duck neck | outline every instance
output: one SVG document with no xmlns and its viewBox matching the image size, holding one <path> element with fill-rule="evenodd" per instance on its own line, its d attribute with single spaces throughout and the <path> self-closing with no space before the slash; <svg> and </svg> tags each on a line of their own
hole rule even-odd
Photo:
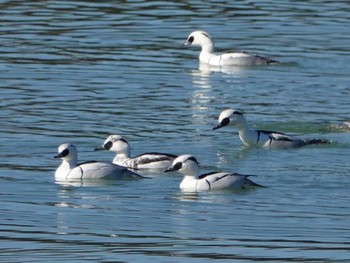
<svg viewBox="0 0 350 263">
<path fill-rule="evenodd" d="M 61 164 L 57 169 L 55 173 L 55 177 L 56 179 L 65 178 L 66 176 L 69 172 L 71 170 L 77 166 L 77 160 L 75 159 L 73 160 L 63 160 Z"/>
<path fill-rule="evenodd" d="M 117 153 L 117 155 L 115 157 L 113 162 L 123 162 L 129 159 L 130 158 L 130 154 L 122 153 Z"/>
<path fill-rule="evenodd" d="M 215 56 L 214 51 L 214 47 L 213 43 L 208 41 L 208 42 L 203 45 L 199 56 L 199 60 L 202 62 L 210 64 L 210 60 Z"/>
<path fill-rule="evenodd" d="M 248 122 L 244 119 L 242 119 L 236 126 L 237 130 L 238 128 L 239 136 L 244 145 L 252 145 L 256 143 L 256 131 L 249 126 Z"/>
<path fill-rule="evenodd" d="M 207 53 L 212 54 L 214 53 L 214 47 L 213 43 L 209 42 L 207 43 L 203 45 L 202 44 L 202 48 L 201 52 L 203 53 Z"/>
<path fill-rule="evenodd" d="M 70 168 L 68 169 L 72 169 L 75 168 L 78 164 L 78 162 L 77 157 L 73 156 L 68 160 L 63 160 L 62 165 L 64 165 L 68 167 Z"/>
<path fill-rule="evenodd" d="M 209 63 L 210 58 L 214 55 L 214 45 L 211 43 L 207 43 L 203 45 L 202 48 L 201 52 L 199 56 L 199 60 L 204 62 Z"/>
<path fill-rule="evenodd" d="M 187 170 L 187 172 L 185 176 L 192 177 L 194 179 L 198 179 L 200 170 L 201 169 L 197 166 L 199 165 L 192 165 L 192 167 L 191 168 Z"/>
</svg>

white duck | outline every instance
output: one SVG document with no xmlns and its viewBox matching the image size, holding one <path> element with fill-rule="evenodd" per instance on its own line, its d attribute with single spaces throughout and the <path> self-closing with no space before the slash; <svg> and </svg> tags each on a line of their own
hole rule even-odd
<svg viewBox="0 0 350 263">
<path fill-rule="evenodd" d="M 219 124 L 212 129 L 215 130 L 229 125 L 233 126 L 238 129 L 239 135 L 241 140 L 245 146 L 253 146 L 271 148 L 291 148 L 304 146 L 314 144 L 323 144 L 330 143 L 330 141 L 322 139 L 311 139 L 305 140 L 279 132 L 262 130 L 256 130 L 250 127 L 247 121 L 242 112 L 232 109 L 228 109 L 221 112 L 218 122 Z"/>
<path fill-rule="evenodd" d="M 199 60 L 204 63 L 214 66 L 251 66 L 256 65 L 277 64 L 278 62 L 270 59 L 255 55 L 250 54 L 243 52 L 238 52 L 218 54 L 214 53 L 214 45 L 212 40 L 209 34 L 203 31 L 193 31 L 188 37 L 184 44 L 185 46 L 192 45 L 201 47 L 201 52 L 199 56 Z"/>
<path fill-rule="evenodd" d="M 116 154 L 115 158 L 113 159 L 113 163 L 126 167 L 134 169 L 142 169 L 161 170 L 163 171 L 171 165 L 173 161 L 177 156 L 172 154 L 154 152 L 150 152 L 131 157 L 131 151 L 129 143 L 125 139 L 118 135 L 110 135 L 105 141 L 102 146 L 94 149 L 97 150 L 109 150 L 115 152 Z"/>
<path fill-rule="evenodd" d="M 57 169 L 55 173 L 55 179 L 58 181 L 76 181 L 89 179 L 116 179 L 137 178 L 141 178 L 143 177 L 131 171 L 126 168 L 110 163 L 91 161 L 78 164 L 78 154 L 77 150 L 75 146 L 69 143 L 64 143 L 58 147 L 58 154 L 54 158 L 58 159 L 58 158 L 62 159 L 62 163 Z"/>
<path fill-rule="evenodd" d="M 189 154 L 185 154 L 180 156 L 175 159 L 173 163 L 165 172 L 176 171 L 181 173 L 185 176 L 180 184 L 180 189 L 187 191 L 206 191 L 210 190 L 233 189 L 242 189 L 247 187 L 256 186 L 261 186 L 248 179 L 248 175 L 244 175 L 236 173 L 222 172 L 213 172 L 205 174 L 199 175 L 200 168 L 196 158 Z"/>
</svg>

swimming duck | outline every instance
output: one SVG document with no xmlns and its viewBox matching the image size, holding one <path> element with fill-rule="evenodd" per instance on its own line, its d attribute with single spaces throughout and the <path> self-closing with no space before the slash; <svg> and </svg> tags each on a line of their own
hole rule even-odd
<svg viewBox="0 0 350 263">
<path fill-rule="evenodd" d="M 111 163 L 91 161 L 85 162 L 78 165 L 78 153 L 76 148 L 73 144 L 67 143 L 63 143 L 58 148 L 58 154 L 54 158 L 58 159 L 62 159 L 62 163 L 57 169 L 55 173 L 55 179 L 58 181 L 74 181 L 88 179 L 113 179 L 136 178 L 141 178 L 143 177 L 131 171 L 124 167 L 119 166 Z"/>
<path fill-rule="evenodd" d="M 218 54 L 214 53 L 214 45 L 212 39 L 208 33 L 204 31 L 193 31 L 188 37 L 184 44 L 186 46 L 192 45 L 201 47 L 201 52 L 199 56 L 199 60 L 210 65 L 215 66 L 249 66 L 258 65 L 277 64 L 278 62 L 270 59 L 255 55 L 250 54 L 243 52 L 237 52 Z"/>
<path fill-rule="evenodd" d="M 257 130 L 250 128 L 248 123 L 242 112 L 232 109 L 228 109 L 221 112 L 218 120 L 219 124 L 212 129 L 215 130 L 226 126 L 231 125 L 238 129 L 239 135 L 241 140 L 245 146 L 253 146 L 271 148 L 291 148 L 304 146 L 314 144 L 323 144 L 330 143 L 330 141 L 322 139 L 309 139 L 305 140 L 279 132 L 262 130 Z"/>
<path fill-rule="evenodd" d="M 210 190 L 233 189 L 242 189 L 251 186 L 261 186 L 248 179 L 248 175 L 244 175 L 236 173 L 224 172 L 214 172 L 203 174 L 199 173 L 200 170 L 198 162 L 194 156 L 187 154 L 178 156 L 172 164 L 165 172 L 178 171 L 184 175 L 183 179 L 179 186 L 181 190 L 188 191 L 206 191 Z"/>
<path fill-rule="evenodd" d="M 102 146 L 94 149 L 97 150 L 109 150 L 115 152 L 116 154 L 115 158 L 113 159 L 113 163 L 126 167 L 134 169 L 144 169 L 161 170 L 163 171 L 170 166 L 173 161 L 177 156 L 172 154 L 154 152 L 150 152 L 141 154 L 131 158 L 131 151 L 129 143 L 122 137 L 118 135 L 110 135 L 105 141 Z"/>
</svg>

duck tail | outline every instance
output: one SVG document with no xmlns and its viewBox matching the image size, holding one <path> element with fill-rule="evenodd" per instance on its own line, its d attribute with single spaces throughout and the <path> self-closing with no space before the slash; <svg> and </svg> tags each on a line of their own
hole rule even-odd
<svg viewBox="0 0 350 263">
<path fill-rule="evenodd" d="M 265 186 L 258 184 L 254 182 L 247 178 L 251 176 L 257 176 L 255 175 L 246 175 L 246 179 L 249 186 L 256 187 L 263 187 L 264 189 Z"/>
<path fill-rule="evenodd" d="M 268 65 L 272 65 L 279 64 L 281 63 L 275 60 L 269 59 L 267 62 Z"/>
<path fill-rule="evenodd" d="M 250 180 L 248 180 L 248 182 L 249 186 L 256 187 L 266 188 L 264 187 L 266 186 L 261 185 Z"/>
<path fill-rule="evenodd" d="M 325 139 L 312 139 L 304 141 L 305 143 L 305 145 L 309 145 L 322 144 L 328 144 L 332 143 L 332 141 Z"/>
</svg>

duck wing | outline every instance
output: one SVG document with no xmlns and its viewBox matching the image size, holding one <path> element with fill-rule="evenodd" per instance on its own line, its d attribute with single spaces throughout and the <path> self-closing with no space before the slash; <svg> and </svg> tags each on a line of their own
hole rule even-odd
<svg viewBox="0 0 350 263">
<path fill-rule="evenodd" d="M 115 179 L 136 178 L 141 178 L 141 176 L 131 171 L 124 167 L 110 163 L 104 162 L 89 161 L 81 164 L 72 170 L 68 176 L 68 179 L 81 179 L 79 180 L 88 179 Z"/>
<path fill-rule="evenodd" d="M 238 52 L 233 52 L 222 54 L 222 62 L 225 63 L 229 63 L 231 60 L 233 64 L 237 63 L 237 64 L 250 66 L 251 65 L 258 65 L 273 64 L 277 64 L 278 62 L 269 58 L 263 57 L 258 55 L 247 53 L 248 52 L 236 51 Z"/>
<path fill-rule="evenodd" d="M 163 153 L 151 152 L 150 153 L 146 153 L 138 155 L 133 158 L 138 164 L 146 164 L 154 162 L 167 161 L 173 161 L 173 160 L 178 157 L 175 155 Z"/>
<path fill-rule="evenodd" d="M 215 189 L 236 188 L 243 188 L 247 186 L 261 186 L 248 179 L 249 175 L 244 175 L 236 173 L 216 172 L 212 172 L 214 173 L 210 173 L 203 175 L 199 176 L 202 180 L 206 180 L 211 189 L 215 190 Z"/>
<path fill-rule="evenodd" d="M 274 140 L 285 141 L 299 141 L 300 139 L 296 137 L 292 136 L 279 132 L 264 130 L 258 130 L 258 137 L 259 135 L 259 134 L 263 133 L 267 135 Z"/>
</svg>

